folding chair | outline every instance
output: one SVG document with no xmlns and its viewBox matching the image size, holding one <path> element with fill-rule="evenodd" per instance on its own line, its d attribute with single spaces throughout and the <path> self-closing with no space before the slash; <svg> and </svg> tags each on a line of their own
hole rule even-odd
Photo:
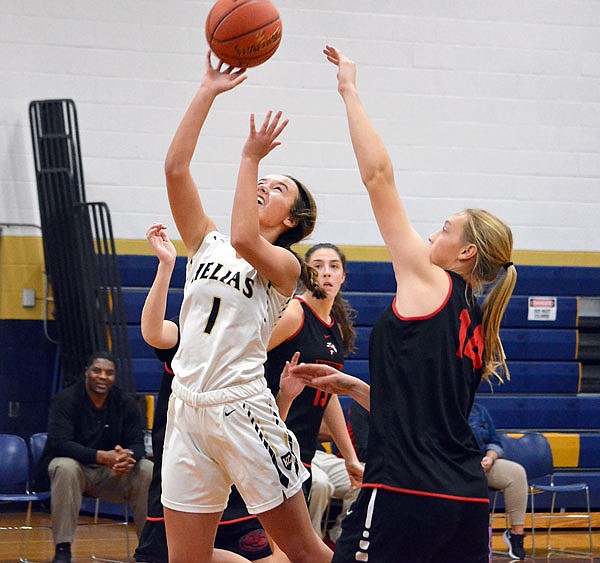
<svg viewBox="0 0 600 563">
<path fill-rule="evenodd" d="M 29 545 L 29 534 L 26 534 L 25 546 L 23 549 L 22 532 L 27 530 L 32 532 L 31 515 L 33 502 L 48 501 L 50 497 L 50 491 L 38 492 L 31 491 L 29 483 L 31 475 L 29 453 L 25 440 L 20 436 L 8 434 L 0 434 L 0 489 L 4 492 L 0 492 L 0 502 L 27 502 L 27 510 L 24 525 L 13 527 L 0 527 L 0 530 L 14 529 L 21 531 L 21 538 L 19 544 L 19 561 L 28 563 L 27 553 Z"/>
<path fill-rule="evenodd" d="M 517 438 L 504 435 L 500 436 L 506 458 L 520 463 L 526 470 L 529 486 L 529 496 L 531 504 L 532 556 L 535 557 L 535 519 L 548 519 L 548 541 L 547 548 L 549 552 L 572 553 L 578 555 L 593 556 L 593 542 L 589 493 L 589 486 L 585 483 L 575 483 L 564 485 L 556 485 L 554 481 L 554 467 L 551 447 L 547 439 L 543 434 L 535 432 L 528 432 Z M 589 542 L 589 552 L 571 551 L 551 547 L 552 522 L 557 519 L 566 519 L 587 519 Z M 586 500 L 587 513 L 583 514 L 577 513 L 555 514 L 555 504 L 557 495 L 572 492 L 583 492 Z M 535 495 L 547 492 L 552 493 L 551 509 L 549 515 L 536 516 L 535 509 Z"/>
<path fill-rule="evenodd" d="M 490 496 L 493 492 L 493 498 L 490 512 L 489 521 L 490 531 L 493 527 L 493 522 L 496 518 L 496 508 L 498 499 L 498 495 L 502 492 L 500 489 L 496 489 L 489 487 L 488 490 Z M 491 550 L 491 540 L 490 538 L 490 550 L 493 555 L 497 555 L 507 557 L 509 557 L 509 553 L 506 551 Z M 505 525 L 505 529 L 509 529 L 510 525 L 506 511 L 505 511 L 504 515 Z"/>
</svg>

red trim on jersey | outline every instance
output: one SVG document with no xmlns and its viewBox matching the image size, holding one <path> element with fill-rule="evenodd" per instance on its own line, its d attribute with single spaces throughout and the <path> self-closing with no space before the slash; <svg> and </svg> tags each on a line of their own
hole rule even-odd
<svg viewBox="0 0 600 563">
<path fill-rule="evenodd" d="M 439 493 L 434 493 L 401 488 L 394 487 L 386 485 L 374 483 L 363 483 L 361 488 L 374 488 L 386 490 L 399 493 L 438 498 L 467 502 L 482 503 L 489 504 L 489 499 L 483 499 L 450 495 Z"/>
<path fill-rule="evenodd" d="M 164 370 L 171 375 L 174 375 L 174 372 L 168 364 L 166 361 L 164 364 Z"/>
<path fill-rule="evenodd" d="M 238 523 L 243 521 L 247 521 L 258 517 L 255 515 L 248 515 L 250 516 L 241 517 L 236 519 L 223 521 L 220 521 L 218 525 L 220 526 L 222 525 L 226 525 Z"/>
<path fill-rule="evenodd" d="M 288 342 L 297 336 L 302 330 L 304 325 L 305 319 L 304 311 L 301 307 L 302 319 L 302 320 L 298 329 L 291 335 L 282 342 Z M 296 295 L 293 299 L 300 300 Z"/>
<path fill-rule="evenodd" d="M 313 314 L 324 326 L 328 328 L 332 328 L 334 326 L 335 322 L 333 318 L 330 313 L 331 322 L 328 323 L 322 319 L 319 315 L 311 306 L 306 300 L 301 297 L 303 296 L 295 296 L 294 298 L 298 300 L 298 301 L 302 301 L 310 310 Z"/>
<path fill-rule="evenodd" d="M 451 297 L 453 285 L 452 279 L 449 273 L 450 272 L 446 272 L 449 280 L 449 287 L 448 292 L 442 304 L 436 310 L 429 314 L 423 316 L 409 317 L 402 316 L 396 309 L 396 295 L 394 298 L 392 304 L 392 309 L 394 313 L 400 320 L 407 321 L 413 321 L 424 320 L 432 318 L 438 314 L 446 305 Z"/>
<path fill-rule="evenodd" d="M 305 462 L 301 462 L 306 468 L 311 469 L 311 464 Z"/>
<path fill-rule="evenodd" d="M 154 522 L 159 522 L 164 521 L 164 517 L 153 517 L 147 516 L 146 519 L 147 521 Z"/>
</svg>

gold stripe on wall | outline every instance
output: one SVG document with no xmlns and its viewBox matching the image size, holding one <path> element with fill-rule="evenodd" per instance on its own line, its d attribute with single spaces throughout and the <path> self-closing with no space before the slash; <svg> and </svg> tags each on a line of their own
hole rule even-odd
<svg viewBox="0 0 600 563">
<path fill-rule="evenodd" d="M 513 260 L 516 265 L 569 266 L 600 267 L 600 252 L 541 251 L 515 250 L 513 254 Z M 338 245 L 348 260 L 381 262 L 391 260 L 386 248 L 382 246 L 360 246 Z M 115 242 L 118 254 L 132 254 L 149 255 L 154 254 L 146 240 L 122 239 Z M 174 242 L 179 255 L 185 256 L 186 252 L 182 242 L 178 240 Z M 299 244 L 294 246 L 295 251 L 302 255 L 311 245 Z"/>
<path fill-rule="evenodd" d="M 42 238 L 35 237 L 0 236 L 0 319 L 10 319 L 23 320 L 28 319 L 41 320 L 43 315 L 44 268 Z M 516 265 L 571 266 L 600 267 L 600 252 L 533 251 L 515 250 L 513 258 Z M 382 262 L 390 260 L 386 247 L 381 246 L 361 246 L 339 245 L 348 260 Z M 118 254 L 152 255 L 152 250 L 145 239 L 120 239 L 115 242 Z M 22 289 L 33 289 L 37 297 L 34 308 L 23 308 L 21 303 Z M 180 239 L 173 242 L 180 256 L 185 256 L 185 249 Z M 298 254 L 302 254 L 311 246 L 303 244 L 294 247 Z"/>
<path fill-rule="evenodd" d="M 44 263 L 42 239 L 38 237 L 22 237 L 0 236 L 0 319 L 31 320 L 39 320 L 43 318 L 44 271 Z M 35 293 L 35 306 L 31 308 L 23 308 L 22 303 L 22 289 L 33 289 Z"/>
</svg>

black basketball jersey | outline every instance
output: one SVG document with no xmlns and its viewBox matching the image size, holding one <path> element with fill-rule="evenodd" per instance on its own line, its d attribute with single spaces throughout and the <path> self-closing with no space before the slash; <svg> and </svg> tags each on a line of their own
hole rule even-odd
<svg viewBox="0 0 600 563">
<path fill-rule="evenodd" d="M 415 318 L 403 318 L 395 309 L 395 302 L 385 310 L 373 329 L 370 341 L 371 404 L 368 453 L 363 486 L 377 486 L 407 493 L 422 494 L 465 501 L 488 502 L 487 482 L 480 463 L 481 456 L 468 423 L 468 417 L 481 376 L 483 363 L 483 341 L 481 309 L 475 303 L 470 290 L 460 276 L 449 272 L 450 289 L 445 302 L 431 315 Z"/>
<path fill-rule="evenodd" d="M 300 352 L 300 362 L 329 364 L 337 369 L 343 369 L 344 351 L 341 333 L 334 319 L 328 324 L 322 321 L 301 297 L 296 297 L 303 309 L 303 322 L 297 332 L 288 339 L 269 352 L 265 368 L 268 386 L 276 398 L 279 391 L 280 376 L 286 361 L 290 360 L 296 351 Z M 300 446 L 301 462 L 310 465 L 317 446 L 317 438 L 323 414 L 331 395 L 307 386 L 293 402 L 286 419 L 286 425 L 295 434 Z"/>
</svg>

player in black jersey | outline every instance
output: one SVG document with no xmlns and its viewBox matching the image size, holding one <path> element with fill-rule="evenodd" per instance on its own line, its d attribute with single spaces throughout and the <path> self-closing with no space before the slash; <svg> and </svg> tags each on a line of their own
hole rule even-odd
<svg viewBox="0 0 600 563">
<path fill-rule="evenodd" d="M 168 563 L 168 552 L 161 495 L 161 468 L 168 404 L 173 376 L 171 362 L 179 345 L 179 332 L 176 320 L 165 320 L 168 290 L 176 258 L 176 250 L 165 232 L 165 224 L 153 223 L 148 229 L 146 236 L 159 260 L 157 272 L 151 289 L 146 299 L 142 312 L 141 330 L 144 340 L 154 347 L 155 355 L 165 364 L 153 420 L 152 437 L 154 460 L 153 474 L 149 490 L 147 519 L 134 555 L 137 563 Z M 240 494 L 234 487 L 218 527 L 215 542 L 215 548 L 231 551 L 257 563 L 274 563 L 268 539 L 256 515 L 249 515 Z"/>
<path fill-rule="evenodd" d="M 272 333 L 266 366 L 267 383 L 277 401 L 281 417 L 285 420 L 288 428 L 295 434 L 300 446 L 301 461 L 309 469 L 317 447 L 317 439 L 321 422 L 324 419 L 339 450 L 344 458 L 351 481 L 355 486 L 361 483 L 363 468 L 357 457 L 348 433 L 342 408 L 337 396 L 304 385 L 290 378 L 283 378 L 280 386 L 280 376 L 287 362 L 296 352 L 300 353 L 300 361 L 329 365 L 342 370 L 345 356 L 354 349 L 355 332 L 352 324 L 353 312 L 350 306 L 342 297 L 340 291 L 345 278 L 345 257 L 338 247 L 329 243 L 321 243 L 310 248 L 305 254 L 305 262 L 318 272 L 318 281 L 325 294 L 318 297 L 305 288 L 292 300 Z M 307 499 L 310 492 L 310 479 L 304 482 L 304 489 Z"/>
<path fill-rule="evenodd" d="M 382 142 L 366 115 L 356 88 L 356 65 L 332 46 L 325 47 L 326 59 L 338 67 L 338 88 L 345 105 L 354 152 L 380 230 L 392 260 L 397 287 L 395 298 L 373 328 L 370 343 L 370 399 L 367 385 L 326 366 L 299 366 L 290 370 L 293 375 L 325 375 L 312 383 L 332 392 L 348 391 L 366 407 L 370 404 L 368 455 L 361 494 L 344 522 L 342 535 L 336 544 L 333 562 L 369 561 L 376 563 L 488 563 L 488 492 L 480 454 L 467 420 L 480 379 L 507 374 L 505 357 L 499 337 L 500 322 L 516 281 L 516 270 L 511 262 L 512 238 L 511 230 L 491 213 L 471 208 L 447 218 L 440 230 L 429 237 L 429 248 L 411 225 L 395 185 L 392 163 Z M 480 309 L 476 296 L 485 286 L 495 282 Z"/>
</svg>

